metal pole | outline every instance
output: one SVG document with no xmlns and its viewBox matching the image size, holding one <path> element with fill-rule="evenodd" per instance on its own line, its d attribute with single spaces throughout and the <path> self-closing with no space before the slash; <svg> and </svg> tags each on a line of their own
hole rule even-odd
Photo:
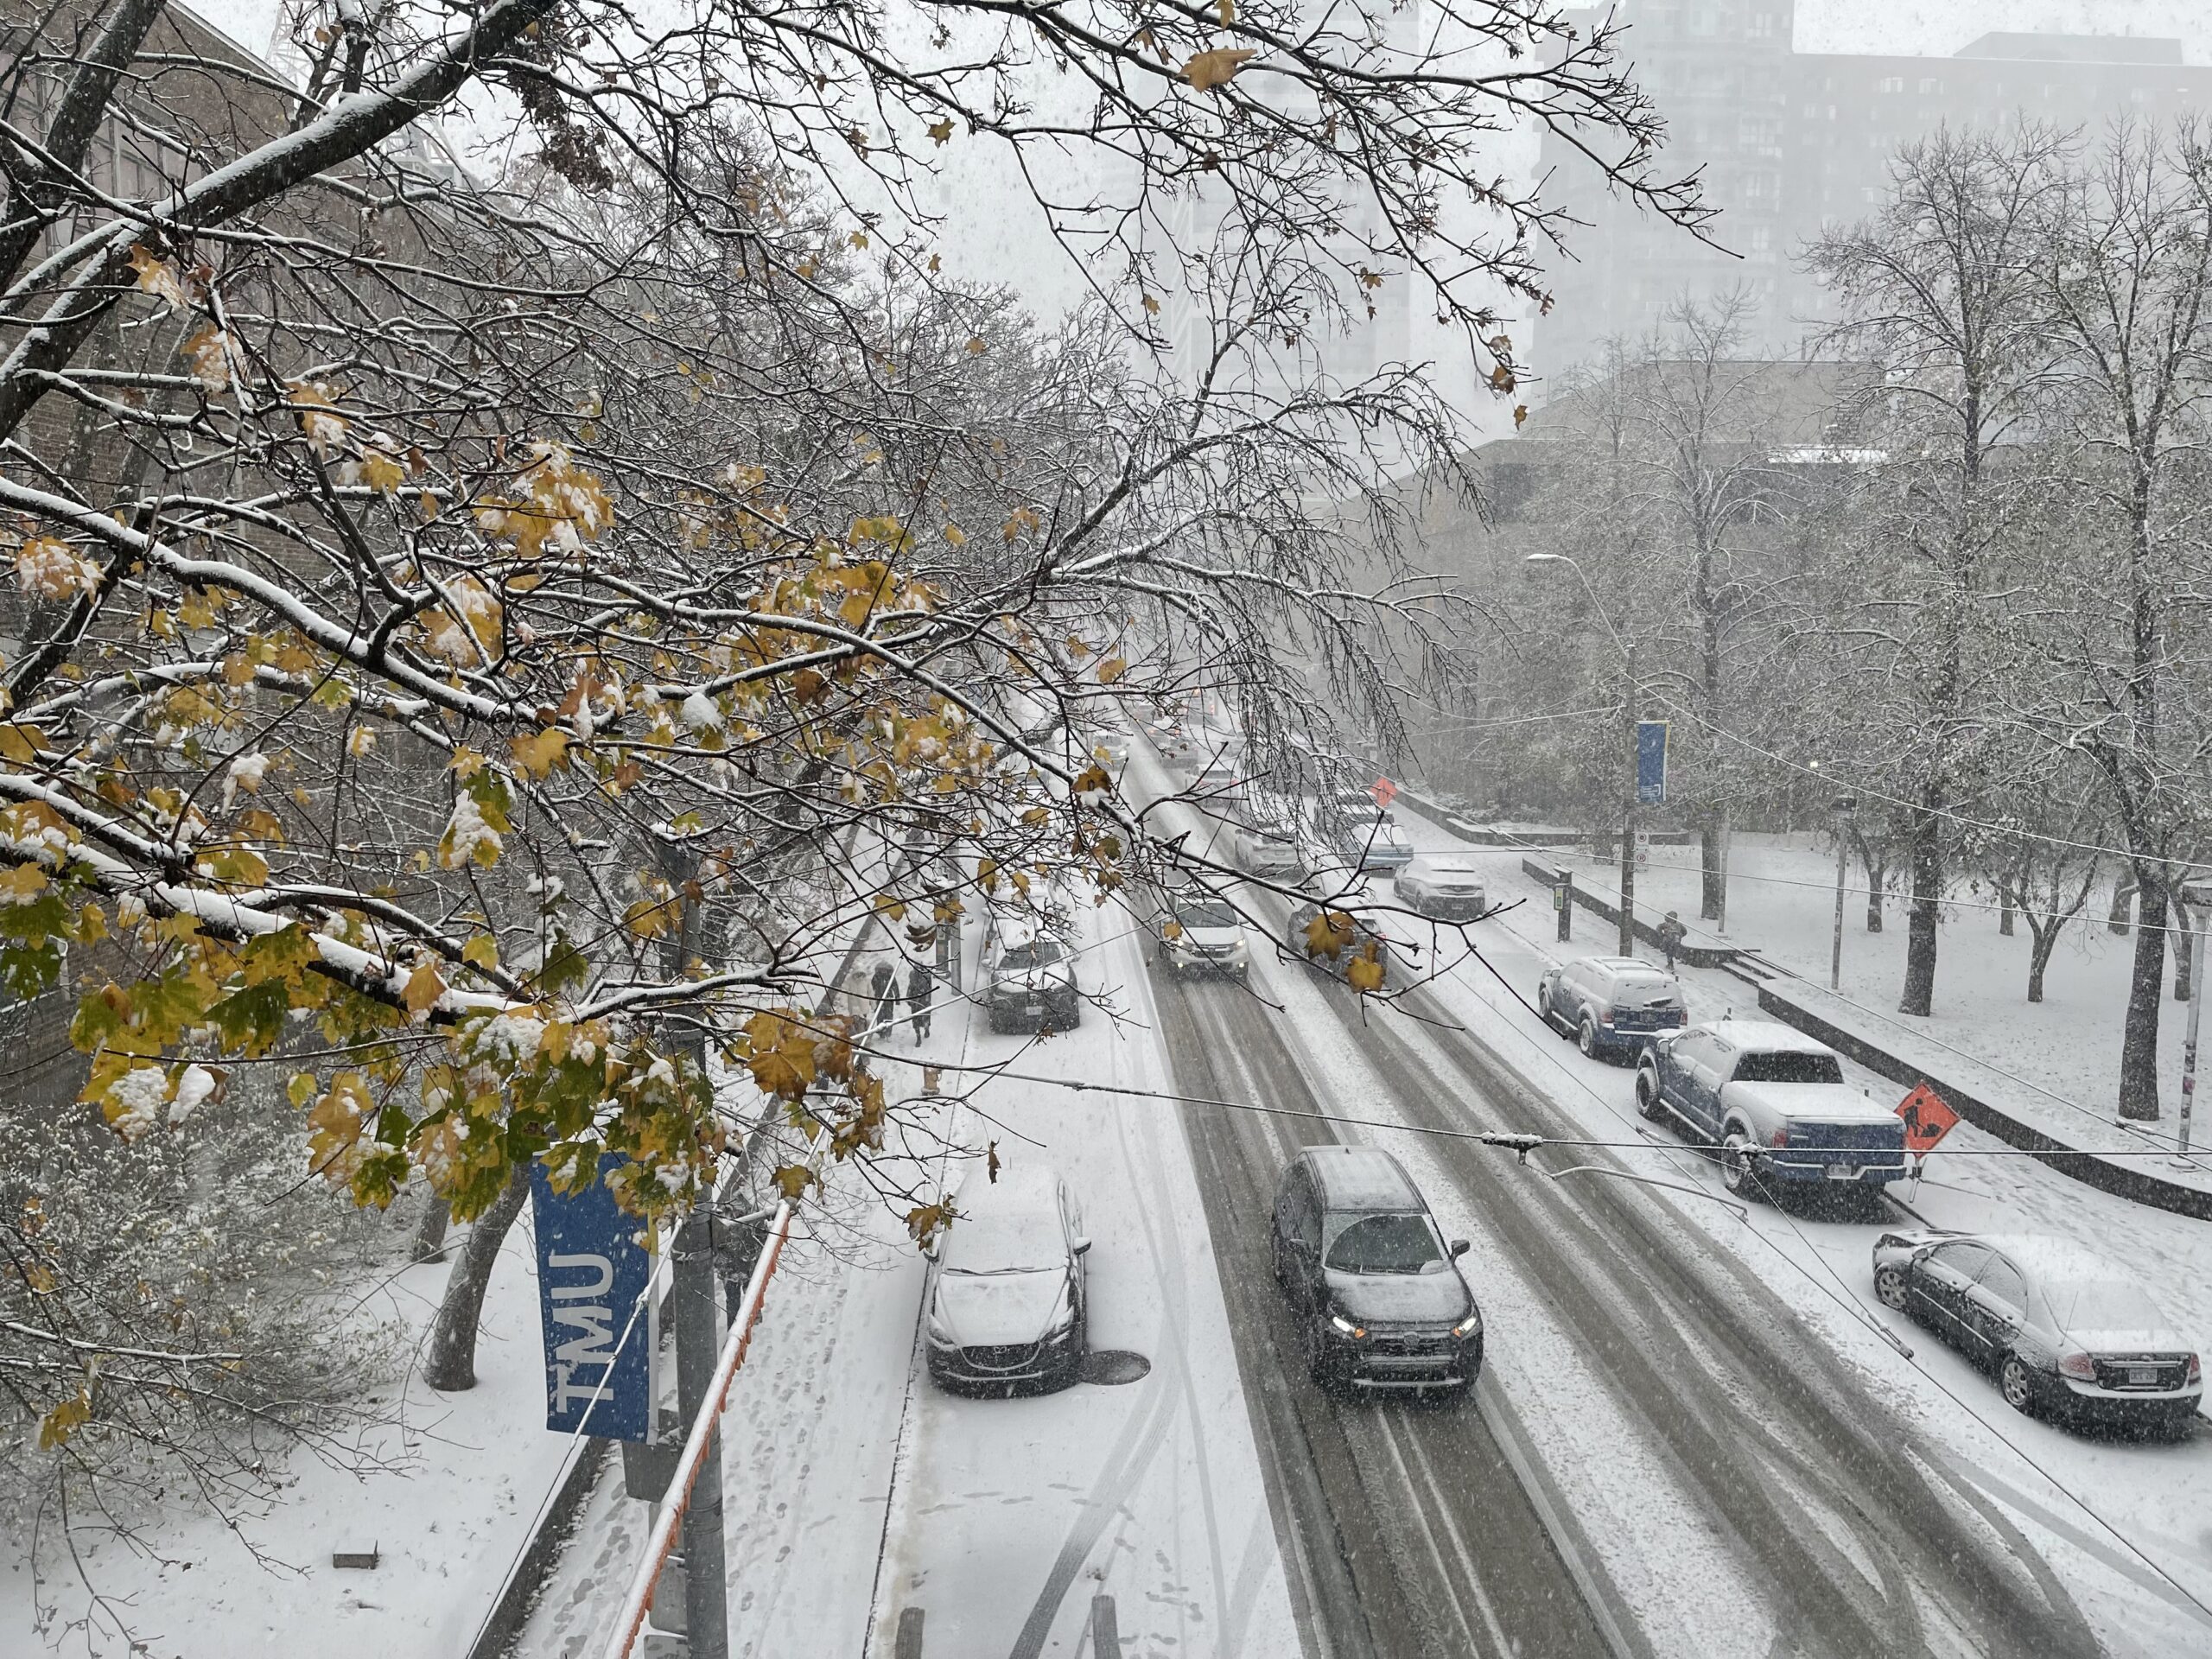
<svg viewBox="0 0 2212 1659">
<path fill-rule="evenodd" d="M 1625 726 L 1628 768 L 1628 787 L 1624 812 L 1624 831 L 1620 858 L 1620 900 L 1618 954 L 1626 958 L 1635 955 L 1636 937 L 1634 929 L 1635 860 L 1638 796 L 1640 781 L 1636 697 L 1632 664 L 1624 645 Z"/>
<path fill-rule="evenodd" d="M 1837 856 L 1835 899 L 1832 945 L 1830 988 L 1832 992 L 1840 991 L 1840 958 L 1845 913 L 1847 844 L 1840 815 L 1836 820 Z"/>
<path fill-rule="evenodd" d="M 708 1404 L 721 1344 L 716 1327 L 717 1298 L 712 1243 L 714 1199 L 711 1191 L 704 1192 L 677 1235 L 672 1267 L 679 1418 L 687 1424 L 696 1422 Z M 686 1644 L 692 1659 L 726 1659 L 728 1646 L 725 1549 L 718 1420 L 711 1426 L 681 1528 Z"/>
<path fill-rule="evenodd" d="M 1720 809 L 1719 886 L 1715 922 L 1715 931 L 1724 935 L 1728 931 L 1726 918 L 1730 855 L 1732 849 L 1732 823 L 1728 806 L 1724 804 Z"/>
<path fill-rule="evenodd" d="M 717 1278 L 715 1257 L 715 1198 L 708 1185 L 677 1233 L 672 1247 L 671 1284 L 676 1335 L 679 1418 L 688 1426 L 697 1422 L 713 1390 L 722 1339 L 717 1326 Z M 718 1420 L 712 1421 L 680 1526 L 685 1648 L 693 1659 L 728 1659 L 726 1554 Z M 686 889 L 696 875 L 698 855 L 689 847 L 662 841 L 658 848 L 662 872 L 675 890 L 677 924 L 664 948 L 664 968 L 671 980 L 680 979 L 688 969 L 696 935 L 696 908 Z M 704 1034 L 695 1027 L 673 1035 L 669 1046 L 688 1053 L 703 1072 Z"/>
<path fill-rule="evenodd" d="M 2191 995 L 2185 1039 L 2179 1124 L 2179 1161 L 2186 1167 L 2190 1144 L 2192 1112 L 2201 1014 L 2205 992 L 2207 928 L 2212 927 L 2212 913 L 2200 908 L 2191 941 Z M 2189 895 L 2183 897 L 2183 913 L 2186 917 Z"/>
</svg>

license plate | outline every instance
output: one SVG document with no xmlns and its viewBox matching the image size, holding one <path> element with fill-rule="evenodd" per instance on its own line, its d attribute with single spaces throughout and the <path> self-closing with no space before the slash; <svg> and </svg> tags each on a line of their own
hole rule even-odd
<svg viewBox="0 0 2212 1659">
<path fill-rule="evenodd" d="M 1827 1165 L 1826 1172 L 1827 1179 L 1835 1181 L 1856 1181 L 1859 1177 L 1861 1166 L 1850 1162 L 1837 1162 Z"/>
<path fill-rule="evenodd" d="M 2127 1380 L 2132 1386 L 2156 1386 L 2158 1379 L 2157 1368 L 2143 1367 L 2131 1367 L 2127 1372 Z"/>
</svg>

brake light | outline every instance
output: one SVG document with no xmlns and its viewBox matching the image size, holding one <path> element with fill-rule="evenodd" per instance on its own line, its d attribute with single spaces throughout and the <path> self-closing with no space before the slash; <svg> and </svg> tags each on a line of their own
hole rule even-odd
<svg viewBox="0 0 2212 1659">
<path fill-rule="evenodd" d="M 1786 1128 L 1778 1128 L 1771 1134 L 1770 1144 L 1771 1147 L 1777 1148 L 1786 1147 L 1788 1141 L 1788 1133 Z"/>
<path fill-rule="evenodd" d="M 2058 1363 L 2058 1370 L 2061 1375 L 2074 1380 L 2093 1382 L 2097 1379 L 2094 1366 L 2089 1357 L 2084 1352 L 2077 1352 L 2063 1357 Z"/>
<path fill-rule="evenodd" d="M 2195 1384 L 2202 1382 L 2202 1368 L 2199 1356 L 2194 1353 L 2188 1356 L 2186 1376 L 2186 1384 Z"/>
</svg>

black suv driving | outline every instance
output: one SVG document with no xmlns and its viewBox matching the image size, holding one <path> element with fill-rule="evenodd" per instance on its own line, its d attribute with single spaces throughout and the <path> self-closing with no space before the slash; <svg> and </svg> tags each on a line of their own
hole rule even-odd
<svg viewBox="0 0 2212 1659">
<path fill-rule="evenodd" d="M 1455 1262 L 1470 1246 L 1463 1239 L 1445 1243 L 1418 1189 L 1395 1159 L 1378 1147 L 1336 1145 L 1308 1147 L 1290 1164 L 1281 1182 L 1274 1211 L 1271 1244 L 1274 1276 L 1297 1315 L 1309 1374 L 1325 1389 L 1434 1390 L 1463 1395 L 1473 1387 L 1482 1359 L 1483 1324 L 1478 1307 Z"/>
</svg>

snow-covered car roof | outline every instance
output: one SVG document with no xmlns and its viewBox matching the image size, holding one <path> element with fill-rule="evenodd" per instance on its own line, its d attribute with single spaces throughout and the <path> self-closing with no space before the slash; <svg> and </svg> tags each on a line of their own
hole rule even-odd
<svg viewBox="0 0 2212 1659">
<path fill-rule="evenodd" d="M 1421 872 L 1445 875 L 1464 876 L 1479 880 L 1483 873 L 1480 868 L 1464 858 L 1449 855 L 1422 854 L 1417 854 L 1408 868 Z"/>
<path fill-rule="evenodd" d="M 1827 1055 L 1835 1052 L 1828 1046 L 1790 1027 L 1775 1021 L 1733 1019 L 1703 1021 L 1688 1029 L 1709 1032 L 1719 1036 L 1735 1048 Z M 1639 968 L 1651 966 L 1638 962 Z"/>
<path fill-rule="evenodd" d="M 1420 1206 L 1419 1194 L 1399 1164 L 1387 1151 L 1371 1146 L 1338 1145 L 1308 1147 L 1306 1155 L 1323 1187 L 1325 1205 L 1332 1210 L 1406 1211 Z"/>
<path fill-rule="evenodd" d="M 963 1180 L 954 1198 L 957 1218 L 946 1232 L 939 1256 L 941 1265 L 950 1271 L 991 1272 L 1046 1269 L 1063 1265 L 1069 1253 L 1058 1205 L 1058 1176 L 1049 1167 L 1020 1164 L 1002 1167 L 995 1181 L 981 1170 Z"/>
<path fill-rule="evenodd" d="M 2064 1284 L 2130 1282 L 2136 1276 L 2095 1251 L 2070 1239 L 2051 1235 L 2021 1233 L 1963 1234 L 1969 1242 L 1979 1243 L 1999 1251 L 2035 1280 L 2039 1287 Z"/>
</svg>

